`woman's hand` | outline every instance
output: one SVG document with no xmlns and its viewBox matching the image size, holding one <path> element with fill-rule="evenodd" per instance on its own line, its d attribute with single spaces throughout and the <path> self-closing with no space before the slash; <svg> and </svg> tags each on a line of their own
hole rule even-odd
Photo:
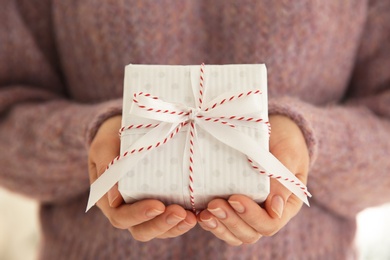
<svg viewBox="0 0 390 260">
<path fill-rule="evenodd" d="M 216 199 L 210 202 L 207 209 L 201 212 L 198 216 L 198 221 L 201 227 L 211 232 L 217 237 L 231 245 L 240 245 L 244 243 L 254 243 L 259 240 L 262 236 L 270 236 L 276 233 L 284 226 L 298 213 L 303 203 L 277 180 L 271 178 L 270 183 L 270 193 L 265 202 L 262 208 L 251 199 L 243 195 L 232 195 L 227 201 L 222 199 Z M 309 158 L 308 151 L 304 137 L 298 126 L 290 119 L 284 116 L 278 115 L 270 116 L 270 122 L 272 127 L 272 131 L 270 139 L 270 152 L 276 157 L 299 179 L 306 184 L 309 165 Z"/>
<path fill-rule="evenodd" d="M 196 218 L 193 213 L 184 209 L 178 205 L 171 205 L 166 207 L 163 203 L 157 200 L 145 200 L 130 204 L 124 204 L 121 196 L 116 185 L 104 196 L 98 201 L 97 205 L 115 228 L 128 229 L 135 239 L 141 241 L 148 241 L 154 238 L 166 238 L 179 236 L 185 233 L 191 229 L 196 225 Z M 91 183 L 95 181 L 105 170 L 107 165 L 120 153 L 120 142 L 118 132 L 121 125 L 121 117 L 117 116 L 109 119 L 104 122 L 99 129 L 91 145 L 89 152 L 89 174 Z"/>
</svg>

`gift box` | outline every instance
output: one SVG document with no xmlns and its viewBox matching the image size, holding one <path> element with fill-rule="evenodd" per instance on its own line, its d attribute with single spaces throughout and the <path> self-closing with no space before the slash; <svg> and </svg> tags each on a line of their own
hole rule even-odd
<svg viewBox="0 0 390 260">
<path fill-rule="evenodd" d="M 211 199 L 219 197 L 224 199 L 233 194 L 245 194 L 259 202 L 264 201 L 269 192 L 269 178 L 256 172 L 248 162 L 246 155 L 223 143 L 203 129 L 195 124 L 196 142 L 193 148 L 193 167 L 194 171 L 190 180 L 189 160 L 188 133 L 190 127 L 187 123 L 169 142 L 152 150 L 133 168 L 128 170 L 125 176 L 119 182 L 119 190 L 126 202 L 130 203 L 140 199 L 151 198 L 158 199 L 167 204 L 179 204 L 191 209 L 191 196 L 194 196 L 195 208 L 204 208 Z M 125 72 L 124 96 L 122 126 L 156 124 L 160 121 L 138 116 L 129 112 L 137 106 L 133 99 L 134 93 L 150 93 L 162 100 L 192 108 L 199 106 L 199 91 L 201 78 L 200 66 L 171 66 L 127 65 Z M 246 134 L 265 149 L 268 149 L 269 138 L 267 102 L 267 84 L 266 69 L 264 65 L 206 65 L 203 72 L 204 82 L 204 93 L 202 103 L 206 109 L 208 102 L 212 106 L 213 100 L 221 95 L 230 96 L 241 93 L 257 90 L 261 91 L 255 98 L 259 105 L 260 110 L 247 113 L 245 117 L 261 118 L 263 122 L 234 127 L 239 131 Z M 149 131 L 151 127 L 125 131 L 121 135 L 121 154 L 125 153 L 140 137 Z M 227 118 L 236 115 L 241 115 L 239 110 L 231 114 L 227 111 L 219 114 Z M 231 128 L 219 122 L 215 122 L 216 127 Z M 190 188 L 192 183 L 193 193 Z"/>
<path fill-rule="evenodd" d="M 107 170 L 91 187 L 91 192 L 88 209 L 117 182 L 119 191 L 127 204 L 144 199 L 157 199 L 167 204 L 178 204 L 195 211 L 206 208 L 208 202 L 215 198 L 227 198 L 233 194 L 244 194 L 260 204 L 268 197 L 270 186 L 269 177 L 276 178 L 305 201 L 308 194 L 305 186 L 276 159 L 268 151 L 270 128 L 268 121 L 267 82 L 266 68 L 264 64 L 251 65 L 209 65 L 179 66 L 157 65 L 128 65 L 125 69 L 122 126 L 120 130 L 121 142 L 120 155 L 111 162 Z"/>
</svg>

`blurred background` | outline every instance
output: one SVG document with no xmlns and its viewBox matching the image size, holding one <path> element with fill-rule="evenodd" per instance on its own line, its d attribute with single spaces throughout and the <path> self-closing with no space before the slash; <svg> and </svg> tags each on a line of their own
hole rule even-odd
<svg viewBox="0 0 390 260">
<path fill-rule="evenodd" d="M 35 260 L 39 246 L 40 233 L 37 214 L 38 208 L 35 202 L 0 188 L 0 260 Z M 390 203 L 376 208 L 370 208 L 360 213 L 358 217 L 358 234 L 356 240 L 356 246 L 360 252 L 360 260 L 390 260 Z"/>
</svg>

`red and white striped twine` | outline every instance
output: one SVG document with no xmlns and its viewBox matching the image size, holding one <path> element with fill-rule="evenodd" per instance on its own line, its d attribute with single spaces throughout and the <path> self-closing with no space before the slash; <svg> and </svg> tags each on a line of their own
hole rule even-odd
<svg viewBox="0 0 390 260">
<path fill-rule="evenodd" d="M 263 119 L 261 118 L 246 117 L 240 116 L 231 116 L 229 117 L 219 117 L 222 119 L 238 120 L 241 121 L 254 122 L 258 123 L 259 122 L 263 122 Z"/>
<path fill-rule="evenodd" d="M 224 125 L 227 125 L 233 128 L 235 127 L 235 125 L 221 119 L 223 119 L 222 117 L 220 118 L 210 117 L 206 117 L 199 115 L 196 116 L 196 117 L 205 121 L 206 121 L 210 122 L 209 121 L 217 123 L 220 123 Z"/>
<path fill-rule="evenodd" d="M 189 139 L 190 145 L 189 149 L 190 153 L 189 162 L 190 162 L 189 167 L 189 185 L 190 197 L 190 201 L 193 212 L 196 212 L 195 201 L 194 190 L 193 186 L 194 182 L 193 176 L 194 170 L 193 172 L 194 163 L 193 159 L 194 153 L 194 142 L 195 128 L 194 123 L 192 120 L 190 123 L 190 141 Z"/>
<path fill-rule="evenodd" d="M 226 119 L 233 120 L 244 121 L 249 122 L 262 123 L 266 125 L 267 125 L 268 131 L 269 136 L 271 133 L 271 126 L 269 122 L 268 121 L 264 121 L 264 119 L 260 118 L 247 117 L 239 116 L 232 116 L 228 117 L 220 117 L 220 119 Z M 232 126 L 233 127 L 235 127 L 236 126 L 228 123 L 229 122 L 223 121 L 220 123 L 227 124 L 228 124 Z"/>
<path fill-rule="evenodd" d="M 268 133 L 270 137 L 271 133 L 271 125 L 268 121 L 264 123 L 266 124 L 268 128 Z"/>
<path fill-rule="evenodd" d="M 201 108 L 203 101 L 204 85 L 204 69 L 205 65 L 203 62 L 200 67 L 200 76 L 199 93 L 199 109 Z"/>
<path fill-rule="evenodd" d="M 251 164 L 252 168 L 253 168 L 259 172 L 259 173 L 264 175 L 264 174 L 271 178 L 277 179 L 281 179 L 286 182 L 290 182 L 295 184 L 295 185 L 300 187 L 301 191 L 302 189 L 304 193 L 307 197 L 308 196 L 308 192 L 306 187 L 302 184 L 292 179 L 285 177 L 287 178 L 283 178 L 282 176 L 269 173 L 266 172 L 262 170 L 256 165 L 254 163 L 250 158 L 247 158 L 249 163 Z"/>
<path fill-rule="evenodd" d="M 195 201 L 194 190 L 193 183 L 194 185 L 193 173 L 193 169 L 194 165 L 193 160 L 194 137 L 195 129 L 194 123 L 192 120 L 190 123 L 190 159 L 189 157 L 190 162 L 189 171 L 190 171 L 189 178 L 190 204 L 191 203 L 192 208 L 193 212 L 196 212 Z M 199 94 L 199 107 L 197 108 L 201 109 L 203 101 L 204 85 L 204 68 L 205 64 L 203 62 L 200 67 L 200 73 Z M 203 118 L 198 116 L 197 116 L 199 118 Z M 207 120 L 211 120 L 211 117 L 210 119 Z M 218 121 L 213 121 L 216 122 Z"/>
<path fill-rule="evenodd" d="M 162 140 L 154 144 L 149 145 L 133 149 L 133 150 L 124 152 L 123 155 L 119 155 L 116 157 L 107 165 L 106 170 L 117 161 L 120 159 L 132 154 L 139 152 L 148 151 L 152 149 L 152 148 L 156 148 L 166 143 L 176 135 L 181 129 L 183 127 L 188 124 L 186 123 L 188 122 L 182 122 L 165 138 Z"/>
<path fill-rule="evenodd" d="M 132 124 L 134 125 L 124 126 L 119 130 L 119 136 L 121 136 L 123 132 L 127 131 L 128 130 L 134 129 L 151 128 L 157 127 L 160 124 L 136 124 L 138 125 Z"/>
<path fill-rule="evenodd" d="M 224 104 L 225 102 L 229 102 L 237 99 L 251 95 L 257 94 L 261 94 L 263 93 L 259 90 L 249 90 L 251 91 L 239 93 L 238 95 L 232 95 L 231 97 L 227 98 L 215 103 L 211 106 L 209 107 L 204 109 L 204 111 L 209 111 L 207 110 L 213 109 L 217 106 Z"/>
<path fill-rule="evenodd" d="M 139 104 L 139 100 L 136 98 L 139 96 L 152 97 L 152 98 L 157 100 L 159 98 L 151 95 L 147 93 L 140 92 L 138 93 L 134 93 L 133 97 L 133 101 L 138 105 L 138 107 L 146 110 L 150 112 L 154 112 L 158 113 L 176 115 L 182 115 L 186 116 L 189 115 L 189 112 L 185 111 L 176 111 L 157 109 L 152 107 L 148 107 L 144 105 Z"/>
</svg>

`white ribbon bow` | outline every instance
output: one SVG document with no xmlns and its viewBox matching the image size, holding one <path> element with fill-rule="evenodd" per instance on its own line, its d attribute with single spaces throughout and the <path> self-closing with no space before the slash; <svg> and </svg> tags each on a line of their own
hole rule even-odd
<svg viewBox="0 0 390 260">
<path fill-rule="evenodd" d="M 193 108 L 180 104 L 165 102 L 148 94 L 142 93 L 134 94 L 133 103 L 130 113 L 137 116 L 160 121 L 157 125 L 148 124 L 135 126 L 123 127 L 122 131 L 133 128 L 151 128 L 151 130 L 131 145 L 127 151 L 113 160 L 102 175 L 91 185 L 90 194 L 87 207 L 87 211 L 112 187 L 151 150 L 170 141 L 184 127 L 188 125 L 188 135 L 183 161 L 188 159 L 189 173 L 189 186 L 191 197 L 191 204 L 194 212 L 196 208 L 192 185 L 193 179 L 193 166 L 192 156 L 195 151 L 193 146 L 196 142 L 196 127 L 200 127 L 221 142 L 239 151 L 247 156 L 249 162 L 255 170 L 270 177 L 275 178 L 305 203 L 309 205 L 307 197 L 311 195 L 304 184 L 268 151 L 250 137 L 239 131 L 234 127 L 240 125 L 249 126 L 260 123 L 265 123 L 259 118 L 254 118 L 250 116 L 261 112 L 262 107 L 257 96 L 261 94 L 260 90 L 254 90 L 233 95 L 223 94 L 206 104 L 202 103 L 203 93 L 203 73 L 201 73 L 200 98 L 196 100 L 197 108 Z"/>
</svg>

